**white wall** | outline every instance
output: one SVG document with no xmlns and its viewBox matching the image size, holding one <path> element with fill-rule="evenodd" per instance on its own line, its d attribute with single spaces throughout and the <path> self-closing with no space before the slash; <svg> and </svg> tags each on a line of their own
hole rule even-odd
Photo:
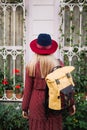
<svg viewBox="0 0 87 130">
<path fill-rule="evenodd" d="M 59 37 L 59 33 L 58 29 L 60 21 L 58 14 L 59 8 L 59 0 L 25 0 L 26 12 L 26 62 L 28 62 L 31 58 L 33 53 L 32 52 L 29 47 L 29 45 L 30 41 L 36 38 L 37 38 L 38 34 L 41 33 L 49 33 L 53 39 L 57 41 L 58 42 Z M 55 54 L 58 59 L 58 50 Z"/>
</svg>

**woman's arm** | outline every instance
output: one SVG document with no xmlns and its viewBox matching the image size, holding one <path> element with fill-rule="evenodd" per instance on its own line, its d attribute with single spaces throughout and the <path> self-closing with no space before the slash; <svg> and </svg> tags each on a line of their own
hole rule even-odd
<svg viewBox="0 0 87 130">
<path fill-rule="evenodd" d="M 32 93 L 33 85 L 33 77 L 30 77 L 29 75 L 29 71 L 27 67 L 26 69 L 25 82 L 24 92 L 22 104 L 22 110 L 27 113 L 28 113 L 29 105 Z"/>
</svg>

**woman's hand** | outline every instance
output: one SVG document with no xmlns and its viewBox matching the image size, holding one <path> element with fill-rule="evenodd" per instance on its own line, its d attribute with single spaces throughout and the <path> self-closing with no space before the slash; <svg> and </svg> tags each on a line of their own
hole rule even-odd
<svg viewBox="0 0 87 130">
<path fill-rule="evenodd" d="M 22 111 L 22 116 L 27 119 L 28 119 L 28 113 L 24 111 Z"/>
<path fill-rule="evenodd" d="M 74 106 L 73 104 L 72 109 L 70 113 L 71 116 L 75 114 L 76 110 L 75 104 Z"/>
</svg>

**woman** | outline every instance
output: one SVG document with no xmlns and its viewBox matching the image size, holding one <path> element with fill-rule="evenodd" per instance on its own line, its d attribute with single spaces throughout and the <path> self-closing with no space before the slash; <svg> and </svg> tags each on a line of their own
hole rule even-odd
<svg viewBox="0 0 87 130">
<path fill-rule="evenodd" d="M 62 130 L 62 114 L 54 115 L 50 113 L 48 117 L 48 119 L 45 113 L 45 109 L 44 105 L 45 99 L 45 93 L 46 85 L 45 78 L 47 74 L 51 71 L 53 67 L 58 66 L 62 66 L 62 64 L 59 60 L 55 59 L 54 55 L 53 54 L 57 49 L 58 45 L 56 41 L 51 39 L 51 36 L 48 34 L 39 34 L 38 38 L 34 40 L 30 43 L 30 47 L 33 52 L 35 53 L 34 57 L 33 57 L 31 62 L 26 66 L 26 73 L 25 84 L 24 95 L 22 105 L 23 114 L 22 112 L 24 118 L 28 118 L 29 120 L 29 130 Z"/>
</svg>

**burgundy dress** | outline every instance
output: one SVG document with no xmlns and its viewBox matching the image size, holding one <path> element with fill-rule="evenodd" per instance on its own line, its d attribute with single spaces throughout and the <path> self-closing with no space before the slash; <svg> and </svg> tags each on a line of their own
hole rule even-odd
<svg viewBox="0 0 87 130">
<path fill-rule="evenodd" d="M 53 116 L 55 115 L 50 114 L 48 118 L 46 117 L 44 105 L 43 106 L 45 99 L 45 90 L 46 84 L 44 79 L 40 78 L 39 64 L 36 65 L 36 70 L 35 77 L 29 77 L 29 71 L 30 70 L 26 69 L 26 77 L 25 84 L 24 95 L 22 105 L 22 110 L 26 111 L 26 113 L 29 109 L 29 130 L 62 130 L 62 116 L 61 114 L 57 115 Z"/>
</svg>

